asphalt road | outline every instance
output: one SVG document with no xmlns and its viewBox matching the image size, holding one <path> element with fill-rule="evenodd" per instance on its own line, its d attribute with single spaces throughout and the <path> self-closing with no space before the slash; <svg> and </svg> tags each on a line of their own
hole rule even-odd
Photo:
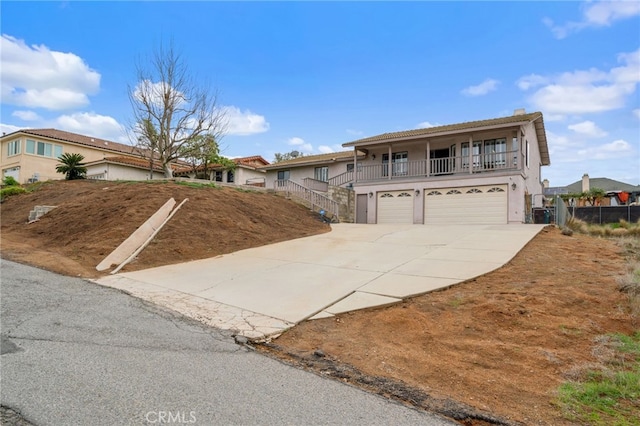
<svg viewBox="0 0 640 426">
<path fill-rule="evenodd" d="M 37 425 L 195 424 L 202 425 L 302 425 L 331 424 L 350 425 L 398 424 L 451 425 L 448 421 L 395 403 L 346 385 L 283 364 L 235 344 L 231 336 L 125 294 L 84 280 L 62 276 L 2 259 L 0 296 L 2 341 L 0 403 L 21 414 L 25 420 Z"/>
</svg>

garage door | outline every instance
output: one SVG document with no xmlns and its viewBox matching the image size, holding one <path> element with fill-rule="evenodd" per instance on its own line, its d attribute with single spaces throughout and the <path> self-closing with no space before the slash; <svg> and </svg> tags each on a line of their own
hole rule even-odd
<svg viewBox="0 0 640 426">
<path fill-rule="evenodd" d="M 405 223 L 412 224 L 413 222 L 414 199 L 411 191 L 391 191 L 387 192 L 378 192 L 378 200 L 377 213 L 378 217 L 377 223 Z"/>
<path fill-rule="evenodd" d="M 426 190 L 424 199 L 425 205 L 425 224 L 506 224 L 508 211 L 507 188 L 506 184 L 505 185 L 446 188 L 434 190 Z"/>
</svg>

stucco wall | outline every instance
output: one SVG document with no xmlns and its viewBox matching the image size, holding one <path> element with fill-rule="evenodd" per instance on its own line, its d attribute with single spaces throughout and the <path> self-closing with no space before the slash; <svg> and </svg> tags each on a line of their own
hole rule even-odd
<svg viewBox="0 0 640 426">
<path fill-rule="evenodd" d="M 266 182 L 267 188 L 274 188 L 274 183 L 277 179 L 278 171 L 285 170 L 290 170 L 290 177 L 289 179 L 302 185 L 305 178 L 314 178 L 316 167 L 324 166 L 328 166 L 329 179 L 333 177 L 346 172 L 348 163 L 352 163 L 352 161 L 337 161 L 335 162 L 329 162 L 323 165 L 300 166 L 296 167 L 292 166 L 288 167 L 284 167 L 278 170 L 268 170 L 266 173 Z"/>
<path fill-rule="evenodd" d="M 432 178 L 427 181 L 414 180 L 392 181 L 384 183 L 365 183 L 353 185 L 355 194 L 373 194 L 371 197 L 367 196 L 368 203 L 367 210 L 367 223 L 376 223 L 377 217 L 377 192 L 406 190 L 414 194 L 414 224 L 424 224 L 424 194 L 430 190 L 448 187 L 497 185 L 507 185 L 508 209 L 507 219 L 509 223 L 524 223 L 525 219 L 524 204 L 524 180 L 521 175 L 513 174 L 496 173 L 489 176 L 472 175 L 472 177 L 458 178 Z M 516 183 L 516 190 L 512 189 L 512 183 Z M 420 191 L 420 195 L 415 195 L 416 190 Z"/>
<path fill-rule="evenodd" d="M 143 169 L 130 167 L 118 164 L 108 163 L 104 163 L 102 164 L 92 165 L 87 167 L 87 178 L 97 178 L 103 180 L 109 180 L 113 181 L 118 180 L 149 180 L 149 171 Z M 164 174 L 160 172 L 154 172 L 153 179 L 164 179 Z"/>
</svg>

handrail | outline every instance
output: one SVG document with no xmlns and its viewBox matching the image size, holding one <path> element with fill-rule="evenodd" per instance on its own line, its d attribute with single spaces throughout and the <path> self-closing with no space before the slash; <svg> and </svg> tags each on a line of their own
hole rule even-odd
<svg viewBox="0 0 640 426">
<path fill-rule="evenodd" d="M 328 184 L 332 186 L 340 186 L 344 184 L 349 183 L 353 181 L 353 174 L 354 176 L 353 170 L 350 170 L 335 176 L 329 179 Z"/>
<path fill-rule="evenodd" d="M 288 179 L 276 180 L 274 183 L 274 190 L 277 192 L 285 192 L 289 196 L 295 197 L 305 202 L 309 203 L 312 209 L 316 208 L 327 211 L 332 214 L 337 218 L 339 214 L 339 210 L 337 202 L 306 187 Z"/>
<path fill-rule="evenodd" d="M 305 187 L 314 191 L 327 192 L 328 190 L 328 184 L 326 181 L 322 181 L 317 179 L 307 177 L 303 179 L 303 183 Z"/>
</svg>

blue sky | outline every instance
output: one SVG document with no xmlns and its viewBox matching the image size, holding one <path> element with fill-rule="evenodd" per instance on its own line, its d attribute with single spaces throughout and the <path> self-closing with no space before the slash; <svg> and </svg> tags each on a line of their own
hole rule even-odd
<svg viewBox="0 0 640 426">
<path fill-rule="evenodd" d="M 230 121 L 229 133 L 223 140 L 225 156 L 261 155 L 271 161 L 275 153 L 296 150 L 309 154 L 343 150 L 340 144 L 379 133 L 507 116 L 518 108 L 544 113 L 552 165 L 542 171 L 553 187 L 578 181 L 584 173 L 640 185 L 640 1 L 596 2 L 133 2 L 2 2 L 0 6 L 2 36 L 0 77 L 2 85 L 1 126 L 4 133 L 27 127 L 52 127 L 127 143 L 123 128 L 132 118 L 126 87 L 135 84 L 135 61 L 153 51 L 160 41 L 172 39 L 196 77 L 217 87 Z"/>
</svg>

